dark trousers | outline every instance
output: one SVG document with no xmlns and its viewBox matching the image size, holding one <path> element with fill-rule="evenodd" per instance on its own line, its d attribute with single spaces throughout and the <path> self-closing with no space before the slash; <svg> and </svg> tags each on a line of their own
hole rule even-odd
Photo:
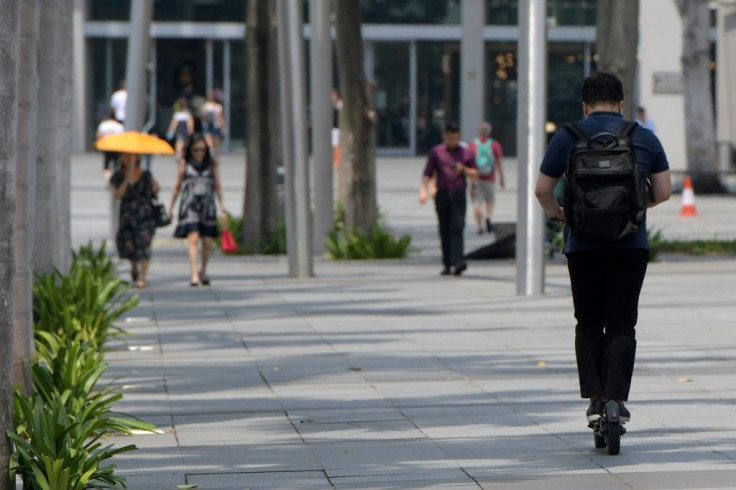
<svg viewBox="0 0 736 490">
<path fill-rule="evenodd" d="M 466 188 L 449 190 L 438 190 L 435 197 L 435 206 L 439 224 L 439 232 L 441 243 L 443 266 L 448 267 L 464 263 L 464 229 L 467 204 L 466 197 Z"/>
<path fill-rule="evenodd" d="M 634 365 L 636 348 L 635 327 L 637 322 L 639 297 L 647 266 L 649 254 L 647 250 L 631 248 L 599 248 L 567 254 L 568 268 L 570 276 L 575 315 L 577 321 L 575 342 L 581 397 L 587 398 L 593 395 L 602 395 L 607 399 L 628 400 Z"/>
</svg>

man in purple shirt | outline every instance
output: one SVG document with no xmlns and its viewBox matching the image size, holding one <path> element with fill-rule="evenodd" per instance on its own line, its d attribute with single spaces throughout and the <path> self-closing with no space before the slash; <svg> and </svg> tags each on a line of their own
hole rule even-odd
<svg viewBox="0 0 736 490">
<path fill-rule="evenodd" d="M 435 207 L 438 218 L 441 243 L 443 266 L 442 275 L 449 275 L 453 266 L 455 275 L 460 275 L 468 268 L 464 256 L 464 231 L 467 203 L 466 199 L 467 177 L 477 177 L 477 168 L 473 152 L 466 146 L 460 143 L 459 127 L 456 123 L 448 122 L 443 132 L 443 143 L 437 145 L 430 151 L 424 171 L 419 192 L 419 198 L 421 205 L 426 202 L 430 193 L 429 188 L 432 178 L 436 179 Z"/>
</svg>

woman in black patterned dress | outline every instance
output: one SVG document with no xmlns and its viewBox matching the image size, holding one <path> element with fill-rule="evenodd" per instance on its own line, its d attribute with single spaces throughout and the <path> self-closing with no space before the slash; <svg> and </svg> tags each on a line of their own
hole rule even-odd
<svg viewBox="0 0 736 490">
<path fill-rule="evenodd" d="M 119 256 L 131 261 L 131 275 L 136 287 L 145 288 L 151 252 L 151 244 L 155 231 L 154 211 L 152 201 L 159 191 L 159 185 L 150 172 L 140 169 L 140 155 L 134 154 L 123 154 L 123 169 L 112 175 L 111 182 L 115 188 L 114 197 L 120 200 L 119 226 L 116 236 L 116 244 Z"/>
<path fill-rule="evenodd" d="M 217 224 L 217 210 L 214 197 L 218 199 L 223 220 L 226 216 L 217 162 L 211 156 L 209 148 L 202 134 L 197 132 L 191 138 L 179 163 L 177 179 L 173 192 L 169 212 L 173 210 L 178 196 L 181 192 L 181 198 L 178 216 L 178 223 L 174 233 L 176 238 L 186 238 L 188 242 L 188 253 L 191 275 L 190 286 L 209 285 L 210 281 L 207 275 L 207 265 L 212 246 L 212 238 L 219 236 Z M 198 265 L 198 248 L 200 240 L 202 244 L 201 251 L 201 269 Z"/>
</svg>

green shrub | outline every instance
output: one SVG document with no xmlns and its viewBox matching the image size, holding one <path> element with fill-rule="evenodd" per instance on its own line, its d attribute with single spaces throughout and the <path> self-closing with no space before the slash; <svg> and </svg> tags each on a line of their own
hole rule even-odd
<svg viewBox="0 0 736 490">
<path fill-rule="evenodd" d="M 406 258 L 411 249 L 411 235 L 404 235 L 398 239 L 394 237 L 393 233 L 382 225 L 380 219 L 373 225 L 371 235 L 361 229 L 355 228 L 348 231 L 345 221 L 345 215 L 342 207 L 338 206 L 336 210 L 332 228 L 328 233 L 325 244 L 330 257 L 337 260 Z"/>
<path fill-rule="evenodd" d="M 11 479 L 15 479 L 16 474 L 21 476 L 24 489 L 39 490 L 81 490 L 89 488 L 125 488 L 125 479 L 114 474 L 115 467 L 112 463 L 105 466 L 100 465 L 117 454 L 136 449 L 135 444 L 115 448 L 111 445 L 103 446 L 100 439 L 108 433 L 104 429 L 106 421 L 100 418 L 85 418 L 68 410 L 63 400 L 56 396 L 47 401 L 38 395 L 26 397 L 16 390 L 14 401 L 14 429 L 8 435 L 15 445 L 15 451 L 11 457 L 10 470 Z"/>
<path fill-rule="evenodd" d="M 51 332 L 63 337 L 83 343 L 90 343 L 99 350 L 110 338 L 127 334 L 114 324 L 121 316 L 139 304 L 138 296 L 126 297 L 129 287 L 121 280 L 98 276 L 99 271 L 92 268 L 77 267 L 68 274 L 63 275 L 57 271 L 47 274 L 37 275 L 34 287 L 34 306 L 35 330 Z"/>
<path fill-rule="evenodd" d="M 656 261 L 662 253 L 672 253 L 692 255 L 736 255 L 736 239 L 732 240 L 720 240 L 716 238 L 710 239 L 684 240 L 665 240 L 660 230 L 653 231 L 647 230 L 650 249 L 650 261 Z"/>
<path fill-rule="evenodd" d="M 116 267 L 112 259 L 106 253 L 106 242 L 104 241 L 99 249 L 95 249 L 93 244 L 90 240 L 86 246 L 81 246 L 78 251 L 72 251 L 73 258 L 70 273 L 73 274 L 80 269 L 87 269 L 91 271 L 94 276 L 111 280 L 117 277 Z"/>
<path fill-rule="evenodd" d="M 251 255 L 255 253 L 266 255 L 283 255 L 287 253 L 286 232 L 285 224 L 283 220 L 279 220 L 275 234 L 272 236 L 265 237 L 259 250 L 255 251 L 249 246 L 242 242 L 245 224 L 243 217 L 235 217 L 228 214 L 227 221 L 225 225 L 231 232 L 235 240 L 237 247 L 237 255 Z M 221 247 L 221 238 L 219 237 L 214 240 L 218 247 Z M 221 221 L 220 226 L 223 226 Z"/>
</svg>

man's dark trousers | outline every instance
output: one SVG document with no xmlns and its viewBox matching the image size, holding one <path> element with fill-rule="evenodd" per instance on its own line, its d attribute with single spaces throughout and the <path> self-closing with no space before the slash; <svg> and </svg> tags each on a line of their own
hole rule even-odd
<svg viewBox="0 0 736 490">
<path fill-rule="evenodd" d="M 612 247 L 580 251 L 567 254 L 568 268 L 570 276 L 575 314 L 577 321 L 575 343 L 581 395 L 584 399 L 594 395 L 602 395 L 607 399 L 628 400 L 634 365 L 636 346 L 635 331 L 638 315 L 638 301 L 648 262 L 648 250 L 636 248 L 616 248 Z"/>
<path fill-rule="evenodd" d="M 443 264 L 445 268 L 459 265 L 464 263 L 464 229 L 467 204 L 466 197 L 466 188 L 460 189 L 438 190 L 435 197 L 435 206 L 439 224 L 439 231 L 441 242 Z"/>
</svg>

